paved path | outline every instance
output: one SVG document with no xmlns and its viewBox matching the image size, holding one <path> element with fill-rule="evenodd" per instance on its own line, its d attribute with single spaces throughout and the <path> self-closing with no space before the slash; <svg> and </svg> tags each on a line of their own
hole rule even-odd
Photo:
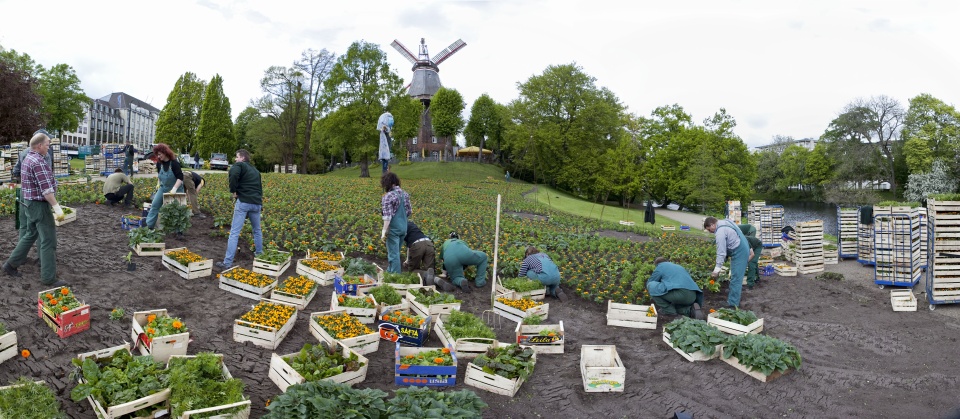
<svg viewBox="0 0 960 419">
<path fill-rule="evenodd" d="M 684 211 L 679 211 L 662 208 L 656 208 L 655 212 L 657 215 L 666 217 L 691 227 L 691 229 L 703 230 L 703 221 L 706 216 L 700 214 Z"/>
</svg>

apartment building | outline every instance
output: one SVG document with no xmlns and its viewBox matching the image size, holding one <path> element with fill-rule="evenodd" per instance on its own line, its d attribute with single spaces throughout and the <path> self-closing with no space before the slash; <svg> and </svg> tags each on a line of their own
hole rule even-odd
<svg viewBox="0 0 960 419">
<path fill-rule="evenodd" d="M 134 97 L 122 92 L 115 92 L 101 98 L 93 100 L 86 108 L 84 119 L 80 121 L 78 132 L 65 132 L 61 135 L 62 143 L 66 145 L 83 146 L 94 146 L 104 144 L 117 144 L 124 143 L 129 139 L 138 150 L 145 150 L 155 141 L 156 129 L 156 123 L 160 110 Z"/>
</svg>

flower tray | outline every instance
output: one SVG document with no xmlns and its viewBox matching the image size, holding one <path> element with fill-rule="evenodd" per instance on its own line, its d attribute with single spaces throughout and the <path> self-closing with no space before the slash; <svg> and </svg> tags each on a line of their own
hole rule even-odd
<svg viewBox="0 0 960 419">
<path fill-rule="evenodd" d="M 444 366 L 410 365 L 402 364 L 403 357 L 423 352 L 436 350 L 440 348 L 427 348 L 403 347 L 397 342 L 395 352 L 395 384 L 406 386 L 447 387 L 456 385 L 457 357 L 455 350 L 448 346 L 450 350 L 450 354 L 453 359 L 453 365 L 449 366 Z"/>
<path fill-rule="evenodd" d="M 305 258 L 297 261 L 296 273 L 307 277 L 317 282 L 321 286 L 327 286 L 332 284 L 337 275 L 343 275 L 344 270 L 341 266 L 336 269 L 322 272 L 314 269 L 304 264 Z"/>
<path fill-rule="evenodd" d="M 266 297 L 277 285 L 277 280 L 275 279 L 270 283 L 264 286 L 259 287 L 226 277 L 225 274 L 239 268 L 239 266 L 235 266 L 218 274 L 219 280 L 219 288 L 234 294 L 247 298 L 253 299 L 258 301 Z"/>
<path fill-rule="evenodd" d="M 335 254 L 339 254 L 340 256 L 339 260 L 335 260 L 319 259 L 331 265 L 339 266 L 343 260 L 344 260 L 345 256 L 344 252 L 332 252 Z M 306 252 L 305 258 L 309 259 L 312 258 L 319 258 L 315 255 L 318 253 L 313 252 L 308 248 Z"/>
<path fill-rule="evenodd" d="M 683 350 L 673 345 L 670 339 L 670 334 L 666 332 L 662 332 L 663 340 L 666 343 L 681 355 L 685 359 L 691 362 L 706 361 L 719 357 L 722 345 L 717 345 L 716 350 L 713 355 L 707 355 L 702 351 L 698 351 L 691 353 L 684 352 Z"/>
<path fill-rule="evenodd" d="M 290 266 L 292 253 L 280 251 L 280 253 L 286 253 L 287 257 L 286 260 L 278 264 L 271 263 L 267 261 L 255 258 L 253 262 L 253 272 L 262 274 L 273 277 L 278 277 L 284 273 Z"/>
<path fill-rule="evenodd" d="M 607 325 L 633 328 L 648 329 L 656 329 L 657 322 L 656 307 L 652 305 L 640 305 L 615 303 L 608 299 Z M 648 316 L 648 310 L 653 306 L 654 316 Z"/>
<path fill-rule="evenodd" d="M 515 332 L 517 344 L 531 347 L 539 354 L 559 354 L 564 352 L 564 348 L 565 338 L 563 322 L 561 320 L 558 325 L 524 325 L 518 322 Z M 539 334 L 546 330 L 554 330 L 558 332 L 553 336 Z"/>
<path fill-rule="evenodd" d="M 131 339 L 137 349 L 138 348 L 141 355 L 151 355 L 157 362 L 167 362 L 172 355 L 186 355 L 189 342 L 189 333 L 182 333 L 157 337 L 149 339 L 144 329 L 148 323 L 147 319 L 149 315 L 164 316 L 168 315 L 166 309 L 159 309 L 157 310 L 135 312 L 132 317 L 132 322 Z"/>
<path fill-rule="evenodd" d="M 237 342 L 251 342 L 255 345 L 273 350 L 279 345 L 292 328 L 297 318 L 297 312 L 296 309 L 288 320 L 283 326 L 277 328 L 237 319 L 233 326 L 233 339 Z M 263 299 L 262 301 L 280 304 L 285 304 L 280 302 L 274 301 L 267 299 Z"/>
<path fill-rule="evenodd" d="M 580 366 L 585 392 L 623 392 L 625 381 L 625 368 L 614 345 L 582 345 Z"/>
<path fill-rule="evenodd" d="M 348 283 L 343 279 L 343 275 L 336 275 L 334 278 L 334 288 L 336 293 L 349 295 L 353 296 L 362 295 L 368 290 L 377 286 L 380 285 L 378 280 L 367 275 L 364 275 L 364 284 L 354 284 Z"/>
<path fill-rule="evenodd" d="M 372 295 L 364 296 L 340 295 L 334 291 L 331 298 L 330 309 L 332 311 L 342 309 L 346 311 L 346 313 L 358 319 L 361 323 L 368 324 L 373 324 L 377 318 L 377 309 L 378 305 L 375 299 Z M 339 304 L 339 297 L 346 299 L 364 299 L 368 297 L 373 299 L 373 307 L 369 308 L 341 307 Z"/>
<path fill-rule="evenodd" d="M 549 304 L 545 303 L 528 309 L 523 311 L 495 300 L 494 305 L 494 312 L 503 317 L 518 323 L 527 317 L 534 315 L 539 315 L 545 320 L 548 318 Z M 504 297 L 504 295 L 498 295 L 497 298 Z"/>
<path fill-rule="evenodd" d="M 270 368 L 268 376 L 284 393 L 289 386 L 306 382 L 305 378 L 290 366 L 283 358 L 298 355 L 294 353 L 281 356 L 273 353 L 271 357 Z M 365 381 L 370 360 L 345 345 L 340 344 L 343 356 L 348 357 L 352 353 L 357 353 L 358 359 L 363 365 L 359 370 L 347 372 L 323 379 L 324 380 L 351 385 Z"/>
<path fill-rule="evenodd" d="M 453 310 L 460 310 L 461 303 L 435 304 L 427 306 L 417 301 L 415 296 L 409 293 L 404 297 L 409 303 L 410 308 L 417 314 L 424 317 L 430 316 L 435 319 L 446 319 Z M 437 291 L 434 286 L 425 286 L 421 288 Z"/>
<path fill-rule="evenodd" d="M 393 283 L 381 282 L 394 288 L 401 296 L 405 296 L 408 290 L 414 288 L 418 288 L 423 286 L 423 280 L 422 275 L 418 273 L 419 282 L 411 284 L 395 284 Z M 383 274 L 381 269 L 378 274 L 382 282 L 383 280 Z"/>
<path fill-rule="evenodd" d="M 917 311 L 917 300 L 911 289 L 895 289 L 890 291 L 890 296 L 892 309 L 896 312 L 901 311 Z"/>
<path fill-rule="evenodd" d="M 90 307 L 88 304 L 83 304 L 71 310 L 66 311 L 56 315 L 44 306 L 42 302 L 43 295 L 47 293 L 55 293 L 59 288 L 38 292 L 38 316 L 46 322 L 56 333 L 62 339 L 89 329 L 91 320 Z"/>
<path fill-rule="evenodd" d="M 316 286 L 308 295 L 304 296 L 282 291 L 279 291 L 275 288 L 271 290 L 270 299 L 276 301 L 296 306 L 298 310 L 303 310 L 312 300 L 318 292 L 319 286 Z"/>
<path fill-rule="evenodd" d="M 422 347 L 428 337 L 431 327 L 432 318 L 427 316 L 422 326 L 416 328 L 390 321 L 382 321 L 384 313 L 391 313 L 399 311 L 413 314 L 405 300 L 402 304 L 393 306 L 385 306 L 382 311 L 381 315 L 378 319 L 379 323 L 378 328 L 381 339 L 413 346 Z"/>
<path fill-rule="evenodd" d="M 740 363 L 737 357 L 732 356 L 728 358 L 722 356 L 718 357 L 724 362 L 732 366 L 738 370 L 762 382 L 767 383 L 775 379 L 787 374 L 794 369 L 789 369 L 785 371 L 775 371 L 769 375 L 765 375 L 759 371 L 751 371 L 750 368 Z"/>
<path fill-rule="evenodd" d="M 203 415 L 204 418 L 219 419 L 245 419 L 249 418 L 251 407 L 251 401 L 248 399 L 242 401 L 223 405 L 185 411 L 181 415 L 178 419 L 188 419 L 198 417 L 197 415 Z M 225 364 L 223 364 L 221 354 L 221 367 L 224 381 L 229 380 L 233 378 Z M 236 412 L 222 414 L 213 416 L 208 416 L 212 413 L 220 411 L 224 411 L 237 408 L 242 406 L 246 407 Z M 181 357 L 186 358 L 192 358 L 195 356 L 177 355 L 173 355 L 171 358 Z M 169 369 L 169 360 L 167 366 Z"/>
<path fill-rule="evenodd" d="M 795 267 L 792 267 L 788 265 L 779 264 L 775 264 L 774 267 L 776 274 L 784 277 L 797 276 L 799 270 Z"/>
<path fill-rule="evenodd" d="M 376 330 L 368 334 L 338 340 L 333 337 L 314 320 L 320 316 L 346 313 L 345 309 L 338 309 L 329 311 L 311 313 L 310 318 L 310 331 L 312 335 L 320 341 L 326 342 L 331 345 L 339 342 L 355 351 L 357 353 L 362 355 L 375 352 L 379 349 L 380 335 Z"/>
<path fill-rule="evenodd" d="M 127 418 L 132 416 L 131 414 L 139 410 L 153 407 L 149 416 L 133 418 L 134 419 L 143 419 L 163 416 L 169 413 L 168 402 L 170 396 L 171 390 L 167 388 L 156 393 L 134 400 L 130 402 L 117 405 L 104 407 L 92 396 L 87 397 L 98 419 L 113 419 L 123 417 Z M 76 357 L 82 360 L 91 357 L 95 359 L 107 357 L 111 356 L 118 351 L 123 351 L 130 352 L 130 347 L 128 343 L 122 345 L 97 351 L 80 354 Z M 77 379 L 81 383 L 85 382 L 82 376 Z"/>
<path fill-rule="evenodd" d="M 546 293 L 546 287 L 539 289 L 524 292 L 520 292 L 509 289 L 504 287 L 498 278 L 495 282 L 495 294 L 508 294 L 513 293 L 514 297 L 512 297 L 513 299 L 524 298 L 528 298 L 534 300 L 544 300 Z"/>
<path fill-rule="evenodd" d="M 481 368 L 471 362 L 467 366 L 464 378 L 464 383 L 468 385 L 498 394 L 511 397 L 515 396 L 525 380 L 521 378 L 509 379 L 503 376 L 487 373 Z M 536 352 L 531 359 L 536 364 Z M 497 342 L 496 346 L 502 345 Z"/>
<path fill-rule="evenodd" d="M 761 318 L 749 325 L 744 325 L 720 319 L 719 312 L 709 313 L 707 320 L 708 324 L 715 326 L 721 331 L 732 335 L 755 334 L 759 334 L 763 329 L 763 319 Z"/>
<path fill-rule="evenodd" d="M 175 248 L 165 251 L 162 257 L 162 264 L 170 270 L 176 273 L 184 279 L 193 279 L 206 277 L 212 275 L 213 259 L 207 259 L 196 262 L 192 262 L 185 266 L 175 260 L 166 254 L 169 252 L 185 249 L 187 248 Z"/>
<path fill-rule="evenodd" d="M 133 251 L 139 256 L 163 256 L 165 249 L 165 243 L 140 243 L 133 247 Z"/>
<path fill-rule="evenodd" d="M 442 319 L 437 319 L 435 323 L 434 329 L 437 335 L 444 347 L 449 347 L 455 350 L 459 359 L 472 359 L 484 353 L 489 349 L 498 345 L 498 341 L 494 339 L 484 338 L 462 338 L 454 340 L 445 327 Z"/>
<path fill-rule="evenodd" d="M 63 225 L 77 220 L 77 212 L 76 208 L 61 206 L 61 208 L 65 213 L 63 220 L 58 220 L 54 216 L 55 226 L 59 227 Z M 69 214 L 65 214 L 67 209 L 73 211 Z"/>
<path fill-rule="evenodd" d="M 15 331 L 10 331 L 0 337 L 0 364 L 19 354 L 18 347 L 17 335 Z"/>
</svg>

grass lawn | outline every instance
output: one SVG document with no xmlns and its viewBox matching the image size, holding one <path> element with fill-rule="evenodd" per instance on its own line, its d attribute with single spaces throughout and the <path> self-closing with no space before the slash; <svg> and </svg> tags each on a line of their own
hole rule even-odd
<svg viewBox="0 0 960 419">
<path fill-rule="evenodd" d="M 75 158 L 71 158 L 69 164 L 70 162 L 70 166 L 71 170 L 78 173 L 83 171 L 85 167 L 85 162 L 83 159 Z"/>
<path fill-rule="evenodd" d="M 401 184 L 404 179 L 454 179 L 467 182 L 483 180 L 489 177 L 493 179 L 504 179 L 504 170 L 497 165 L 459 162 L 418 162 L 407 165 L 400 164 L 391 166 L 391 170 L 395 172 L 401 179 Z M 359 166 L 332 171 L 327 176 L 350 178 L 359 177 L 360 171 Z M 381 167 L 379 163 L 370 163 L 369 170 L 371 178 L 380 177 Z"/>
</svg>

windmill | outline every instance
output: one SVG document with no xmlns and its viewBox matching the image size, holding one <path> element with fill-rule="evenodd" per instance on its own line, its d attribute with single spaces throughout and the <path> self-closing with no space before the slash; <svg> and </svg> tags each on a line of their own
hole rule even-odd
<svg viewBox="0 0 960 419">
<path fill-rule="evenodd" d="M 418 137 L 420 144 L 426 145 L 428 141 L 432 139 L 432 124 L 429 107 L 432 96 L 442 87 L 438 73 L 438 65 L 467 45 L 461 38 L 430 59 L 425 39 L 421 38 L 418 56 L 414 54 L 396 39 L 390 44 L 409 61 L 413 64 L 413 77 L 408 89 L 408 95 L 421 101 L 424 106 Z"/>
</svg>

